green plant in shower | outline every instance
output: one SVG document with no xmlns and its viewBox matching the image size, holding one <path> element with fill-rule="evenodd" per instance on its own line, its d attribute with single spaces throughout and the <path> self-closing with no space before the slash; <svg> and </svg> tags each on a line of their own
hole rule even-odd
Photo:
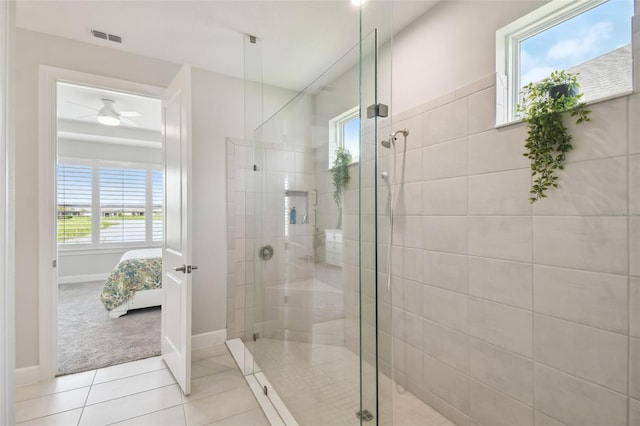
<svg viewBox="0 0 640 426">
<path fill-rule="evenodd" d="M 350 179 L 348 168 L 349 165 L 352 161 L 352 156 L 346 147 L 338 147 L 335 152 L 336 156 L 334 160 L 332 168 L 329 170 L 331 174 L 334 187 L 334 200 L 338 208 L 342 209 L 342 194 L 344 188 Z"/>
<path fill-rule="evenodd" d="M 534 179 L 530 192 L 529 200 L 532 204 L 541 198 L 547 198 L 546 192 L 550 187 L 558 188 L 556 170 L 563 170 L 566 159 L 566 154 L 573 148 L 572 141 L 572 136 L 564 125 L 563 120 L 564 113 L 568 113 L 572 117 L 577 117 L 576 125 L 586 121 L 590 121 L 585 103 L 580 101 L 583 95 L 578 93 L 577 75 L 562 71 L 553 71 L 550 76 L 537 83 L 530 83 L 523 87 L 522 100 L 517 106 L 517 113 L 528 125 L 528 135 L 525 146 L 528 150 L 523 155 L 531 160 L 532 175 Z"/>
</svg>

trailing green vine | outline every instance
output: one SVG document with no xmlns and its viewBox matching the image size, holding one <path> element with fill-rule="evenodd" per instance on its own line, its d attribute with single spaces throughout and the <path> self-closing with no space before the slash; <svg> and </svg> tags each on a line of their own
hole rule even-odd
<svg viewBox="0 0 640 426">
<path fill-rule="evenodd" d="M 531 160 L 531 168 L 534 181 L 531 188 L 529 202 L 533 203 L 542 198 L 546 198 L 546 192 L 550 187 L 558 188 L 556 170 L 563 170 L 567 152 L 573 148 L 571 135 L 563 122 L 563 113 L 567 112 L 573 117 L 577 117 L 576 125 L 586 121 L 590 121 L 585 103 L 580 101 L 583 95 L 576 92 L 579 87 L 576 74 L 567 73 L 563 70 L 553 72 L 550 76 L 539 82 L 529 84 L 523 87 L 522 100 L 517 106 L 517 113 L 528 123 L 528 135 L 525 146 L 528 151 L 523 155 Z"/>
<path fill-rule="evenodd" d="M 338 147 L 335 152 L 336 156 L 333 163 L 333 166 L 330 170 L 334 187 L 334 200 L 338 208 L 342 209 L 342 193 L 344 188 L 350 179 L 348 168 L 349 165 L 352 161 L 352 156 L 346 148 L 342 147 Z"/>
</svg>

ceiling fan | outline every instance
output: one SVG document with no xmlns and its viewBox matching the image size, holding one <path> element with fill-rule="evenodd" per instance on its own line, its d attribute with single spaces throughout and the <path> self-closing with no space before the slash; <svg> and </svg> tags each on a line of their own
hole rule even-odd
<svg viewBox="0 0 640 426">
<path fill-rule="evenodd" d="M 141 117 L 140 113 L 136 111 L 117 111 L 115 108 L 115 100 L 104 98 L 101 100 L 104 106 L 100 109 L 96 109 L 85 105 L 70 101 L 66 102 L 73 104 L 95 111 L 97 113 L 79 117 L 77 118 L 83 118 L 90 117 L 95 115 L 97 117 L 97 121 L 102 124 L 108 126 L 119 126 L 122 118 L 132 123 L 136 126 L 141 127 L 140 123 L 132 119 L 132 117 Z"/>
</svg>

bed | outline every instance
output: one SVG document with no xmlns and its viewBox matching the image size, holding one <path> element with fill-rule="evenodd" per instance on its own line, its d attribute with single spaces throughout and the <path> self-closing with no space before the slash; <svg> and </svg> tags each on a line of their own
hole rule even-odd
<svg viewBox="0 0 640 426">
<path fill-rule="evenodd" d="M 130 310 L 162 305 L 162 249 L 158 248 L 127 251 L 122 257 L 106 281 L 100 297 L 111 318 L 117 318 L 125 314 Z"/>
</svg>

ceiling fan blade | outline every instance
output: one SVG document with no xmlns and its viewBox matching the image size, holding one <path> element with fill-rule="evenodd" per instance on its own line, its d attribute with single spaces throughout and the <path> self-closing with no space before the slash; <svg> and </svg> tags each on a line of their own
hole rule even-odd
<svg viewBox="0 0 640 426">
<path fill-rule="evenodd" d="M 95 117 L 98 115 L 96 114 L 88 114 L 90 115 L 85 115 L 76 117 L 76 119 L 82 119 L 91 117 Z"/>
<path fill-rule="evenodd" d="M 142 116 L 139 112 L 135 111 L 120 111 L 119 114 L 122 117 L 140 117 Z"/>
<path fill-rule="evenodd" d="M 86 105 L 85 105 L 71 101 L 67 100 L 66 102 L 72 104 L 85 108 L 98 112 L 100 110 Z"/>
<path fill-rule="evenodd" d="M 137 127 L 142 127 L 142 124 L 137 121 L 125 116 L 121 115 L 121 117 L 122 119 L 127 121 L 131 123 Z"/>
</svg>

